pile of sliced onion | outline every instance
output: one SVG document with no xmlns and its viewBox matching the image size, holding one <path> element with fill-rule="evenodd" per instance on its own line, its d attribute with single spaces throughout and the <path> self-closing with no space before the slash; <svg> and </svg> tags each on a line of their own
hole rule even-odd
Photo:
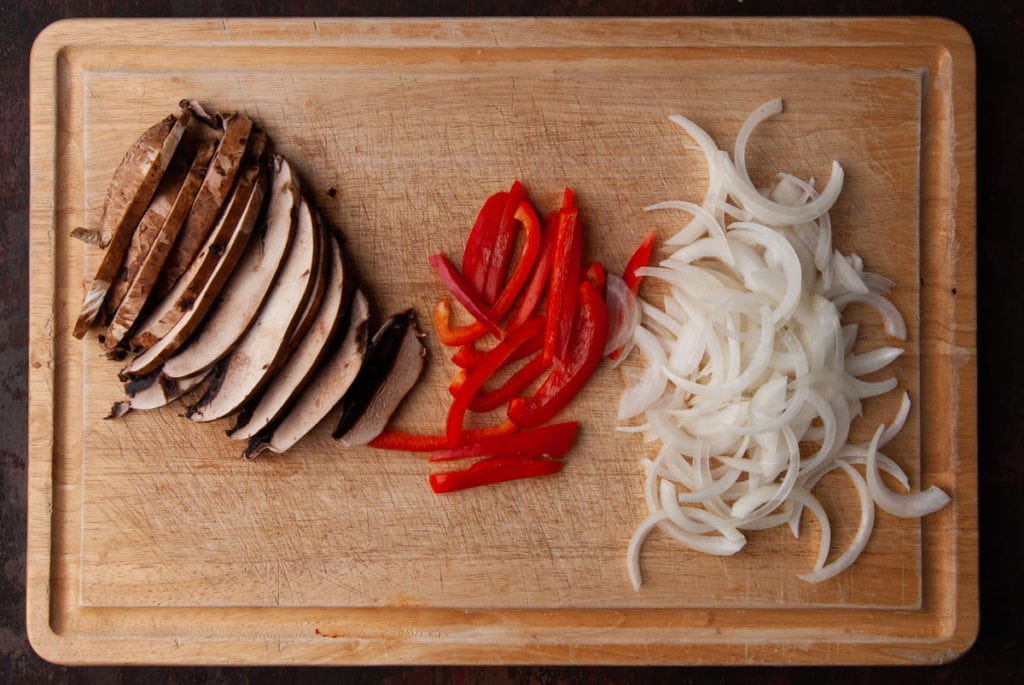
<svg viewBox="0 0 1024 685">
<path fill-rule="evenodd" d="M 818 583 L 847 569 L 865 548 L 873 527 L 875 504 L 896 517 L 921 517 L 945 506 L 950 498 L 935 485 L 922 492 L 892 492 L 878 474 L 884 470 L 909 491 L 907 474 L 880 450 L 901 430 L 909 414 L 910 400 L 906 392 L 892 424 L 879 426 L 868 444 L 850 443 L 851 426 L 864 400 L 896 389 L 896 378 L 868 382 L 857 377 L 883 369 L 904 351 L 895 346 L 854 354 L 858 325 L 842 323 L 842 310 L 854 302 L 876 309 L 889 336 L 905 340 L 906 326 L 897 308 L 886 297 L 893 282 L 865 270 L 861 258 L 834 250 L 829 212 L 843 185 L 843 167 L 833 161 L 830 181 L 818 193 L 813 183 L 783 173 L 770 191 L 759 192 L 751 181 L 745 165 L 746 142 L 759 122 L 783 109 L 781 100 L 772 100 L 754 111 L 740 129 L 732 160 L 696 123 L 679 116 L 669 117 L 694 139 L 709 164 L 709 186 L 702 204 L 670 200 L 647 209 L 683 211 L 692 218 L 667 243 L 673 252 L 657 266 L 643 268 L 640 275 L 662 281 L 667 291 L 661 307 L 640 301 L 641 321 L 626 349 L 639 350 L 647 366 L 642 370 L 625 366 L 628 384 L 619 405 L 620 430 L 642 434 L 645 443 L 660 442 L 657 458 L 644 460 L 646 501 L 650 515 L 637 527 L 628 549 L 628 568 L 635 589 L 641 587 L 640 550 L 647 535 L 657 527 L 683 545 L 713 555 L 733 555 L 744 547 L 748 531 L 788 525 L 796 537 L 804 508 L 817 519 L 821 542 L 813 569 L 799 578 Z M 831 530 L 826 511 L 813 492 L 823 475 L 840 468 L 855 487 L 862 513 L 853 542 L 830 562 Z M 853 466 L 863 464 L 866 476 Z"/>
</svg>

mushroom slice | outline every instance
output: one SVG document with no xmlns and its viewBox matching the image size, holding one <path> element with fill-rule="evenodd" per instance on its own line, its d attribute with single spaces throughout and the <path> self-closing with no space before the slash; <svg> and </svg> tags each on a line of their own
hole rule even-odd
<svg viewBox="0 0 1024 685">
<path fill-rule="evenodd" d="M 114 403 L 108 419 L 121 417 L 133 410 L 147 410 L 165 406 L 186 394 L 200 384 L 208 375 L 207 371 L 183 379 L 172 379 L 165 376 L 159 370 L 139 379 L 130 381 L 126 384 L 125 388 L 128 399 Z"/>
<path fill-rule="evenodd" d="M 177 154 L 160 182 L 152 199 L 132 235 L 120 268 L 116 274 L 97 318 L 104 325 L 108 325 L 124 297 L 141 264 L 156 238 L 170 210 L 186 179 L 189 165 Z"/>
<path fill-rule="evenodd" d="M 122 378 L 135 377 L 151 373 L 185 343 L 200 324 L 215 301 L 221 289 L 230 276 L 246 247 L 261 209 L 265 186 L 265 175 L 259 174 L 230 238 L 206 283 L 170 330 L 134 359 L 120 374 Z M 146 328 L 157 323 L 162 312 L 174 304 L 167 304 L 170 296 L 161 303 L 161 308 L 151 314 L 142 327 Z M 176 291 L 184 289 L 184 279 Z"/>
<path fill-rule="evenodd" d="M 197 404 L 189 408 L 188 415 L 192 421 L 204 422 L 222 418 L 234 412 L 257 393 L 277 370 L 289 352 L 288 339 L 294 329 L 301 324 L 308 300 L 315 294 L 321 264 L 322 234 L 314 221 L 308 204 L 303 200 L 299 206 L 297 228 L 295 239 L 278 277 L 255 321 L 230 355 L 219 363 L 210 387 Z"/>
<path fill-rule="evenodd" d="M 410 309 L 389 319 L 376 334 L 360 374 L 349 393 L 342 401 L 342 413 L 333 436 L 348 446 L 365 445 L 382 432 L 391 416 L 409 391 L 415 384 L 422 372 L 426 350 L 422 342 L 423 335 L 418 328 L 414 310 Z"/>
<path fill-rule="evenodd" d="M 162 269 L 164 263 L 177 237 L 207 170 L 214 148 L 213 142 L 206 142 L 198 147 L 190 169 L 149 248 L 130 281 L 123 296 L 119 298 L 119 303 L 104 337 L 104 344 L 109 349 L 115 348 L 129 332 L 145 306 Z M 152 205 L 140 224 L 140 229 L 149 219 L 156 221 L 160 214 L 152 211 Z"/>
<path fill-rule="evenodd" d="M 203 325 L 186 347 L 165 362 L 163 369 L 164 374 L 172 378 L 184 378 L 210 367 L 229 353 L 249 328 L 270 290 L 291 246 L 295 232 L 295 209 L 299 200 L 298 182 L 289 164 L 280 156 L 275 156 L 272 162 L 273 174 L 264 232 L 250 240 L 245 253 L 222 291 L 215 307 L 206 318 Z"/>
<path fill-rule="evenodd" d="M 95 276 L 84 298 L 82 308 L 73 331 L 75 337 L 82 338 L 97 317 L 115 277 L 123 261 L 134 232 L 172 159 L 191 118 L 191 111 L 184 109 L 178 114 L 169 116 L 149 129 L 129 148 L 112 178 L 100 224 L 98 243 L 106 249 Z"/>
<path fill-rule="evenodd" d="M 310 207 L 310 213 L 319 247 L 315 269 L 316 276 L 311 290 L 303 304 L 302 311 L 294 326 L 286 335 L 279 363 L 284 363 L 289 356 L 310 329 L 319 312 L 330 276 L 331 261 L 330 250 L 331 238 L 318 213 Z"/>
<path fill-rule="evenodd" d="M 132 350 L 149 348 L 166 335 L 187 312 L 193 309 L 196 298 L 215 272 L 222 278 L 215 284 L 216 291 L 211 293 L 214 298 L 220 291 L 241 255 L 235 253 L 229 269 L 217 269 L 227 255 L 225 247 L 238 230 L 256 186 L 260 187 L 260 202 L 264 194 L 265 182 L 262 165 L 254 161 L 244 169 L 225 209 L 203 248 L 183 276 L 131 335 L 130 342 Z M 254 223 L 246 228 L 251 233 Z"/>
<path fill-rule="evenodd" d="M 265 451 L 281 453 L 293 446 L 327 416 L 350 389 L 362 366 L 367 346 L 367 326 L 369 315 L 369 305 L 363 292 L 357 289 L 353 295 L 351 305 L 343 327 L 346 332 L 341 344 L 332 350 L 309 384 L 304 388 L 283 417 L 251 439 L 244 453 L 245 457 L 252 458 Z"/>
<path fill-rule="evenodd" d="M 205 243 L 240 173 L 247 150 L 249 159 L 258 159 L 262 153 L 262 146 L 265 139 L 253 135 L 253 121 L 243 114 L 227 114 L 219 118 L 223 131 L 207 173 L 202 182 L 174 248 L 167 258 L 156 289 L 159 296 L 169 292 L 184 274 Z"/>
<path fill-rule="evenodd" d="M 254 407 L 243 409 L 237 427 L 228 435 L 234 439 L 241 440 L 250 438 L 270 424 L 281 415 L 307 384 L 322 362 L 338 332 L 351 299 L 351 288 L 346 286 L 345 270 L 340 244 L 333 237 L 329 239 L 330 265 L 330 274 L 322 304 L 310 329 L 298 343 L 291 355 L 266 387 Z"/>
</svg>

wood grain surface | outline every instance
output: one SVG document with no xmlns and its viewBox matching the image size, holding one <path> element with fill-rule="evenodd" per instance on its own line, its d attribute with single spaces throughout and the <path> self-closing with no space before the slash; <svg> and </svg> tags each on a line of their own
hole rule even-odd
<svg viewBox="0 0 1024 685">
<path fill-rule="evenodd" d="M 54 25 L 37 40 L 32 64 L 31 355 L 28 625 L 35 649 L 51 660 L 80 663 L 934 663 L 950 660 L 971 644 L 978 625 L 974 244 L 974 62 L 970 40 L 957 26 L 937 19 L 879 20 L 654 20 L 76 21 Z M 438 498 L 429 492 L 423 459 L 365 449 L 341 450 L 323 425 L 287 455 L 247 462 L 222 431 L 229 424 L 192 425 L 173 408 L 103 422 L 119 392 L 116 364 L 102 359 L 92 336 L 82 343 L 69 336 L 83 288 L 100 255 L 68 238 L 71 227 L 96 224 L 108 180 L 127 144 L 186 96 L 213 109 L 245 109 L 301 172 L 308 194 L 347 238 L 347 246 L 381 315 L 414 305 L 424 322 L 440 290 L 425 264 L 430 252 L 458 253 L 482 198 L 520 177 L 541 211 L 553 208 L 565 184 L 577 189 L 592 257 L 619 271 L 637 239 L 653 227 L 665 239 L 678 224 L 674 217 L 645 215 L 641 208 L 662 199 L 699 199 L 707 179 L 703 163 L 665 116 L 679 112 L 702 123 L 726 150 L 748 111 L 771 97 L 783 97 L 787 111 L 759 128 L 747 158 L 757 181 L 781 171 L 825 179 L 832 158 L 843 163 L 849 181 L 833 213 L 837 246 L 897 281 L 894 297 L 911 331 L 896 374 L 916 409 L 891 451 L 918 486 L 936 484 L 953 494 L 954 505 L 921 522 L 879 514 L 875 534 L 860 563 L 835 580 L 812 587 L 798 580 L 816 553 L 816 530 L 796 541 L 779 531 L 756 536 L 739 556 L 724 560 L 701 557 L 653 535 L 644 551 L 645 586 L 631 590 L 623 561 L 629 536 L 644 514 L 639 441 L 612 431 L 620 377 L 605 368 L 567 413 L 584 424 L 562 476 Z M 438 430 L 452 368 L 431 336 L 430 369 L 395 421 L 418 431 Z M 821 486 L 833 496 L 837 546 L 849 541 L 857 514 L 853 495 L 839 477 Z M 896 398 L 870 403 L 866 420 L 887 420 Z M 869 346 L 884 338 L 878 321 L 859 311 Z"/>
</svg>

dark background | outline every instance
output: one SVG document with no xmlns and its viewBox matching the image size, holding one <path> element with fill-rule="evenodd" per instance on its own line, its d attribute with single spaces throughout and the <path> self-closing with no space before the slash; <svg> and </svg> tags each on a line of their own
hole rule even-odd
<svg viewBox="0 0 1024 685">
<path fill-rule="evenodd" d="M 687 2 L 608 0 L 552 0 L 548 2 L 364 0 L 360 2 L 291 1 L 158 2 L 154 0 L 41 3 L 0 0 L 0 303 L 0 681 L 102 683 L 113 682 L 332 682 L 413 684 L 548 683 L 833 682 L 975 683 L 1024 682 L 1024 658 L 1019 654 L 1024 628 L 1023 494 L 1024 478 L 1024 365 L 1020 352 L 1024 326 L 1019 279 L 1024 272 L 1022 211 L 1024 136 L 1024 0 L 945 0 L 925 1 L 699 0 Z M 37 657 L 27 642 L 24 621 L 26 478 L 28 231 L 28 66 L 31 43 L 44 26 L 60 18 L 96 16 L 461 16 L 542 15 L 559 16 L 754 15 L 940 15 L 966 26 L 976 45 L 978 86 L 978 216 L 977 233 L 979 337 L 979 497 L 981 537 L 981 630 L 976 644 L 964 657 L 949 665 L 925 668 L 579 668 L 573 667 L 284 669 L 113 667 L 68 668 L 47 664 Z"/>
</svg>

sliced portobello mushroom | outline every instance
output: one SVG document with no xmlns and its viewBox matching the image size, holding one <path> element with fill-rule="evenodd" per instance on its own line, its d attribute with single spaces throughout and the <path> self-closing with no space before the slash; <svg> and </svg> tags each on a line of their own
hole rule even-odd
<svg viewBox="0 0 1024 685">
<path fill-rule="evenodd" d="M 276 420 L 298 396 L 320 366 L 338 333 L 351 300 L 351 286 L 346 284 L 344 264 L 340 245 L 336 239 L 329 237 L 330 273 L 323 301 L 310 329 L 297 345 L 282 367 L 273 377 L 254 404 L 242 409 L 237 427 L 228 434 L 232 439 L 241 440 L 249 439 Z"/>
<path fill-rule="evenodd" d="M 165 362 L 163 369 L 164 374 L 172 378 L 184 378 L 210 367 L 231 352 L 255 319 L 278 274 L 292 243 L 295 233 L 295 216 L 299 198 L 298 181 L 284 157 L 277 155 L 272 162 L 273 175 L 263 232 L 251 239 L 244 255 L 222 291 L 214 309 L 209 314 L 201 327 L 186 346 Z"/>
<path fill-rule="evenodd" d="M 253 135 L 253 122 L 245 114 L 227 114 L 219 118 L 223 132 L 206 174 L 196 196 L 174 248 L 167 258 L 156 288 L 157 295 L 167 294 L 185 273 L 206 242 L 239 175 L 245 159 L 258 159 L 261 155 L 263 142 Z"/>
<path fill-rule="evenodd" d="M 145 132 L 128 150 L 111 180 L 98 233 L 98 244 L 106 249 L 95 276 L 84 298 L 82 308 L 73 331 L 75 337 L 82 338 L 95 320 L 101 309 L 116 275 L 123 261 L 133 235 L 169 164 L 191 118 L 190 110 L 184 109 L 178 114 L 169 116 Z"/>
<path fill-rule="evenodd" d="M 158 370 L 137 380 L 128 381 L 125 385 L 125 389 L 128 399 L 114 403 L 108 419 L 120 418 L 132 410 L 147 410 L 165 406 L 180 398 L 199 385 L 208 375 L 207 370 L 193 376 L 180 379 L 169 379 Z"/>
<path fill-rule="evenodd" d="M 258 162 L 250 162 L 241 174 L 225 209 L 202 249 L 187 271 L 168 294 L 158 303 L 141 324 L 134 329 L 129 337 L 132 351 L 148 349 L 167 334 L 184 315 L 193 308 L 196 298 L 215 272 L 223 279 L 215 284 L 215 295 L 219 293 L 241 255 L 232 255 L 236 261 L 230 264 L 231 269 L 217 269 L 227 256 L 226 247 L 241 225 L 241 218 L 245 214 L 257 184 L 261 189 L 259 193 L 261 203 L 264 194 L 265 178 L 263 166 Z M 250 225 L 246 227 L 250 233 L 254 225 Z"/>
<path fill-rule="evenodd" d="M 137 269 L 120 301 L 104 336 L 104 344 L 109 351 L 115 349 L 128 333 L 144 309 L 167 257 L 183 224 L 206 172 L 214 150 L 213 142 L 206 142 L 197 147 L 194 158 L 183 183 L 153 241 Z M 143 219 L 143 225 L 151 214 L 148 210 Z M 153 214 L 154 221 L 158 215 Z"/>
<path fill-rule="evenodd" d="M 122 379 L 149 374 L 157 368 L 186 342 L 200 324 L 215 301 L 221 289 L 232 273 L 247 245 L 261 210 L 265 187 L 265 175 L 258 174 L 254 186 L 245 203 L 237 224 L 206 282 L 195 298 L 183 308 L 181 316 L 170 330 L 137 356 L 132 361 L 120 374 Z M 161 304 L 160 308 L 150 314 L 142 325 L 143 330 L 158 324 L 161 314 L 174 304 L 166 304 L 172 297 L 168 296 Z M 180 296 L 185 289 L 185 278 L 175 289 Z"/>
<path fill-rule="evenodd" d="M 286 452 L 326 417 L 351 388 L 362 367 L 367 347 L 367 325 L 369 317 L 369 304 L 363 292 L 357 289 L 353 295 L 351 304 L 343 326 L 345 333 L 340 345 L 334 346 L 312 380 L 308 383 L 283 416 L 251 439 L 244 453 L 245 458 L 252 458 L 265 451 L 279 453 Z"/>
<path fill-rule="evenodd" d="M 179 148 L 178 152 L 161 180 L 151 201 L 133 233 L 121 265 L 109 289 L 97 321 L 105 326 L 111 322 L 112 316 L 120 305 L 130 285 L 156 238 L 169 212 L 187 177 L 189 161 L 181 158 L 183 150 Z"/>
<path fill-rule="evenodd" d="M 389 319 L 375 335 L 365 363 L 351 389 L 342 401 L 342 414 L 332 436 L 348 446 L 365 445 L 382 432 L 391 416 L 409 391 L 415 384 L 422 372 L 426 350 L 422 342 L 423 335 L 418 328 L 414 310 L 410 309 Z"/>
<path fill-rule="evenodd" d="M 232 414 L 259 392 L 290 352 L 288 342 L 293 330 L 302 324 L 309 299 L 315 297 L 318 284 L 322 295 L 322 269 L 323 235 L 314 221 L 308 204 L 303 200 L 299 206 L 296 237 L 278 277 L 255 321 L 230 355 L 218 364 L 211 384 L 204 396 L 186 412 L 189 418 L 197 422 L 212 421 Z"/>
</svg>

